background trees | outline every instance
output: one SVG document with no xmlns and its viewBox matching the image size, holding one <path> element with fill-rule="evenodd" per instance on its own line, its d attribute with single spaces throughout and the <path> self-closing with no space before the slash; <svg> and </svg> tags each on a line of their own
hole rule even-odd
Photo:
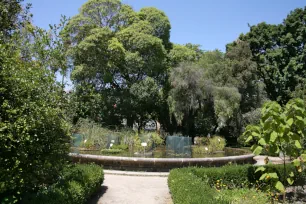
<svg viewBox="0 0 306 204">
<path fill-rule="evenodd" d="M 265 84 L 265 88 L 269 99 L 278 101 L 282 104 L 286 104 L 291 97 L 304 97 L 304 87 L 305 71 L 305 32 L 306 8 L 299 8 L 291 11 L 282 24 L 272 25 L 266 23 L 262 23 L 250 27 L 250 32 L 244 35 L 240 36 L 240 39 L 247 41 L 249 43 L 252 54 L 252 59 L 257 63 L 257 74 L 261 80 L 262 79 Z"/>
</svg>

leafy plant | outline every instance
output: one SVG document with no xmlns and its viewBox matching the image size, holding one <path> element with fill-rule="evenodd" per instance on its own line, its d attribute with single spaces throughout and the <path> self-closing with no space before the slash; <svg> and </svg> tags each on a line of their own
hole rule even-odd
<svg viewBox="0 0 306 204">
<path fill-rule="evenodd" d="M 69 204 L 78 203 L 83 203 L 93 194 L 100 188 L 103 182 L 104 178 L 103 170 L 100 166 L 92 164 L 77 164 L 65 168 L 61 175 L 60 180 L 56 183 L 44 190 L 41 190 L 37 193 L 27 195 L 23 200 L 23 203 L 28 204 L 38 204 L 42 203 L 51 204 L 65 203 Z"/>
<path fill-rule="evenodd" d="M 102 149 L 101 152 L 103 154 L 118 154 L 124 151 L 121 149 Z"/>
<path fill-rule="evenodd" d="M 302 145 L 301 143 L 305 137 L 306 113 L 304 100 L 298 99 L 292 99 L 287 103 L 285 107 L 281 107 L 277 102 L 268 102 L 263 106 L 261 119 L 259 125 L 253 125 L 247 126 L 244 136 L 248 138 L 246 142 L 254 141 L 255 143 L 251 148 L 254 154 L 258 155 L 264 150 L 271 153 L 283 154 L 284 166 L 284 179 L 280 180 L 276 172 L 270 171 L 265 167 L 260 167 L 256 170 L 262 172 L 261 180 L 272 183 L 275 188 L 284 193 L 285 193 L 284 183 L 292 185 L 294 181 L 293 178 L 295 175 L 293 171 L 287 172 L 285 169 L 285 157 L 288 156 L 294 158 L 293 163 L 299 171 L 297 172 L 302 172 L 302 165 L 306 158 L 306 154 L 303 154 L 302 149 Z"/>
</svg>

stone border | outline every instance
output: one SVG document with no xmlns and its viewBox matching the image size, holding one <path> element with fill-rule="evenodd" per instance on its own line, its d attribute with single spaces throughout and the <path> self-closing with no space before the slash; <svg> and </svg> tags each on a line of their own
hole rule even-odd
<svg viewBox="0 0 306 204">
<path fill-rule="evenodd" d="M 254 163 L 254 154 L 241 155 L 237 156 L 218 157 L 212 158 L 150 158 L 128 157 L 108 156 L 96 155 L 84 154 L 70 153 L 69 155 L 72 159 L 73 162 L 86 163 L 95 163 L 101 165 L 106 169 L 121 170 L 143 171 L 158 172 L 167 172 L 174 168 L 189 167 L 194 166 L 201 167 L 216 166 L 220 166 L 225 165 L 229 163 L 235 163 L 239 164 Z"/>
</svg>

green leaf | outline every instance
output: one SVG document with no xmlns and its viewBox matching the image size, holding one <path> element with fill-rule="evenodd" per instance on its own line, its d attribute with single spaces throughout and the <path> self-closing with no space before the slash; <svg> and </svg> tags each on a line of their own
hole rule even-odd
<svg viewBox="0 0 306 204">
<path fill-rule="evenodd" d="M 275 141 L 277 138 L 278 134 L 274 131 L 273 131 L 270 136 L 270 140 L 271 142 L 275 142 Z"/>
<path fill-rule="evenodd" d="M 295 146 L 300 149 L 302 148 L 302 147 L 299 141 L 297 139 L 295 142 Z"/>
<path fill-rule="evenodd" d="M 265 171 L 266 169 L 266 168 L 262 166 L 263 167 L 258 167 L 255 172 L 255 173 L 259 171 Z"/>
<path fill-rule="evenodd" d="M 300 136 L 298 134 L 289 132 L 292 134 L 290 134 L 292 139 L 295 140 L 299 140 L 300 138 Z"/>
<path fill-rule="evenodd" d="M 270 176 L 270 178 L 274 178 L 275 179 L 279 178 L 277 174 L 278 173 L 268 173 L 268 176 Z"/>
<path fill-rule="evenodd" d="M 294 159 L 292 162 L 294 166 L 299 167 L 300 165 L 300 160 L 298 159 Z"/>
<path fill-rule="evenodd" d="M 293 118 L 291 118 L 287 120 L 287 123 L 290 127 L 293 123 Z"/>
<path fill-rule="evenodd" d="M 252 135 L 256 137 L 260 137 L 260 134 L 256 132 L 252 132 Z"/>
<path fill-rule="evenodd" d="M 254 150 L 253 152 L 255 155 L 259 155 L 262 151 L 264 149 L 260 146 L 257 146 Z"/>
<path fill-rule="evenodd" d="M 247 143 L 251 141 L 253 138 L 252 136 L 249 136 L 245 142 Z"/>
<path fill-rule="evenodd" d="M 306 162 L 306 154 L 301 154 L 301 157 L 304 162 Z"/>
<path fill-rule="evenodd" d="M 290 172 L 289 176 L 292 177 L 294 177 L 294 173 L 292 172 Z"/>
<path fill-rule="evenodd" d="M 260 180 L 264 180 L 266 178 L 267 174 L 268 173 L 264 173 L 264 175 L 263 173 L 259 179 Z"/>
<path fill-rule="evenodd" d="M 259 144 L 263 146 L 266 145 L 266 142 L 264 138 L 261 138 L 258 142 Z"/>
<path fill-rule="evenodd" d="M 275 188 L 281 192 L 284 192 L 285 190 L 284 185 L 279 181 L 277 181 L 275 185 Z"/>
<path fill-rule="evenodd" d="M 291 178 L 287 178 L 287 181 L 291 186 L 294 182 L 295 181 Z"/>
</svg>

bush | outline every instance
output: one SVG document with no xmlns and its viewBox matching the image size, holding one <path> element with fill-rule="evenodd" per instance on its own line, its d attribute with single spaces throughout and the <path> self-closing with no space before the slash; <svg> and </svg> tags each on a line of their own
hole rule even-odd
<svg viewBox="0 0 306 204">
<path fill-rule="evenodd" d="M 261 172 L 254 173 L 258 167 L 251 165 L 231 165 L 227 166 L 220 167 L 202 168 L 192 168 L 191 171 L 197 176 L 203 179 L 207 179 L 210 186 L 214 185 L 216 181 L 222 179 L 223 183 L 229 187 L 233 188 L 240 187 L 251 186 L 255 184 L 259 179 L 261 175 Z M 306 185 L 306 172 L 299 173 L 293 165 L 287 163 L 286 168 L 287 172 L 293 171 L 296 177 L 294 179 L 296 184 L 302 185 Z M 284 172 L 283 165 L 266 165 L 267 171 L 276 171 L 281 181 L 286 180 L 284 176 Z"/>
<path fill-rule="evenodd" d="M 199 138 L 198 137 L 197 142 L 199 145 L 193 146 L 192 150 L 194 154 L 208 154 L 212 153 L 216 151 L 223 151 L 226 145 L 225 139 L 219 136 L 214 136 L 211 138 Z"/>
<path fill-rule="evenodd" d="M 255 173 L 257 166 L 248 165 L 228 165 L 230 166 L 207 168 L 196 168 L 196 167 L 177 169 L 171 170 L 168 180 L 168 184 L 171 192 L 174 203 L 183 204 L 222 203 L 247 203 L 251 204 L 269 203 L 269 198 L 263 192 L 257 191 L 253 188 L 261 184 L 257 183 L 261 172 Z M 293 170 L 296 176 L 294 179 L 296 185 L 306 185 L 306 172 L 298 173 L 294 166 L 290 164 L 291 165 L 286 165 L 286 171 Z M 281 179 L 284 179 L 283 172 L 283 165 L 267 165 L 266 168 L 277 173 Z"/>
<path fill-rule="evenodd" d="M 122 152 L 124 150 L 118 149 L 102 149 L 101 152 L 103 154 L 118 154 Z"/>
<path fill-rule="evenodd" d="M 57 85 L 51 72 L 45 69 L 35 62 L 29 62 L 21 59 L 19 53 L 10 53 L 8 48 L 0 44 L 0 150 L 0 202 L 5 202 L 10 197 L 17 201 L 21 194 L 25 194 L 34 188 L 38 188 L 43 185 L 47 186 L 56 181 L 59 173 L 68 158 L 70 136 L 68 123 L 65 121 L 65 117 L 62 108 L 65 103 L 62 87 Z"/>
<path fill-rule="evenodd" d="M 114 145 L 110 148 L 113 149 L 115 149 L 125 151 L 127 151 L 129 147 L 127 147 L 129 146 L 125 144 L 121 144 L 119 145 Z"/>
<path fill-rule="evenodd" d="M 204 203 L 211 204 L 215 203 L 216 191 L 209 186 L 205 184 L 202 179 L 193 174 L 190 169 L 175 169 L 170 172 L 168 179 L 168 184 L 172 197 L 174 204 L 200 204 Z"/>
<path fill-rule="evenodd" d="M 212 149 L 212 151 L 223 151 L 226 145 L 226 142 L 224 138 L 219 136 L 213 136 L 213 137 L 209 139 L 209 149 Z"/>
<path fill-rule="evenodd" d="M 97 192 L 103 182 L 104 178 L 103 170 L 100 166 L 92 164 L 76 164 L 64 170 L 58 183 L 54 184 L 48 188 L 40 191 L 36 194 L 30 195 L 24 198 L 23 203 L 28 204 L 37 204 L 41 203 L 48 204 L 54 204 L 63 203 L 67 204 L 84 203 L 93 193 Z"/>
</svg>

